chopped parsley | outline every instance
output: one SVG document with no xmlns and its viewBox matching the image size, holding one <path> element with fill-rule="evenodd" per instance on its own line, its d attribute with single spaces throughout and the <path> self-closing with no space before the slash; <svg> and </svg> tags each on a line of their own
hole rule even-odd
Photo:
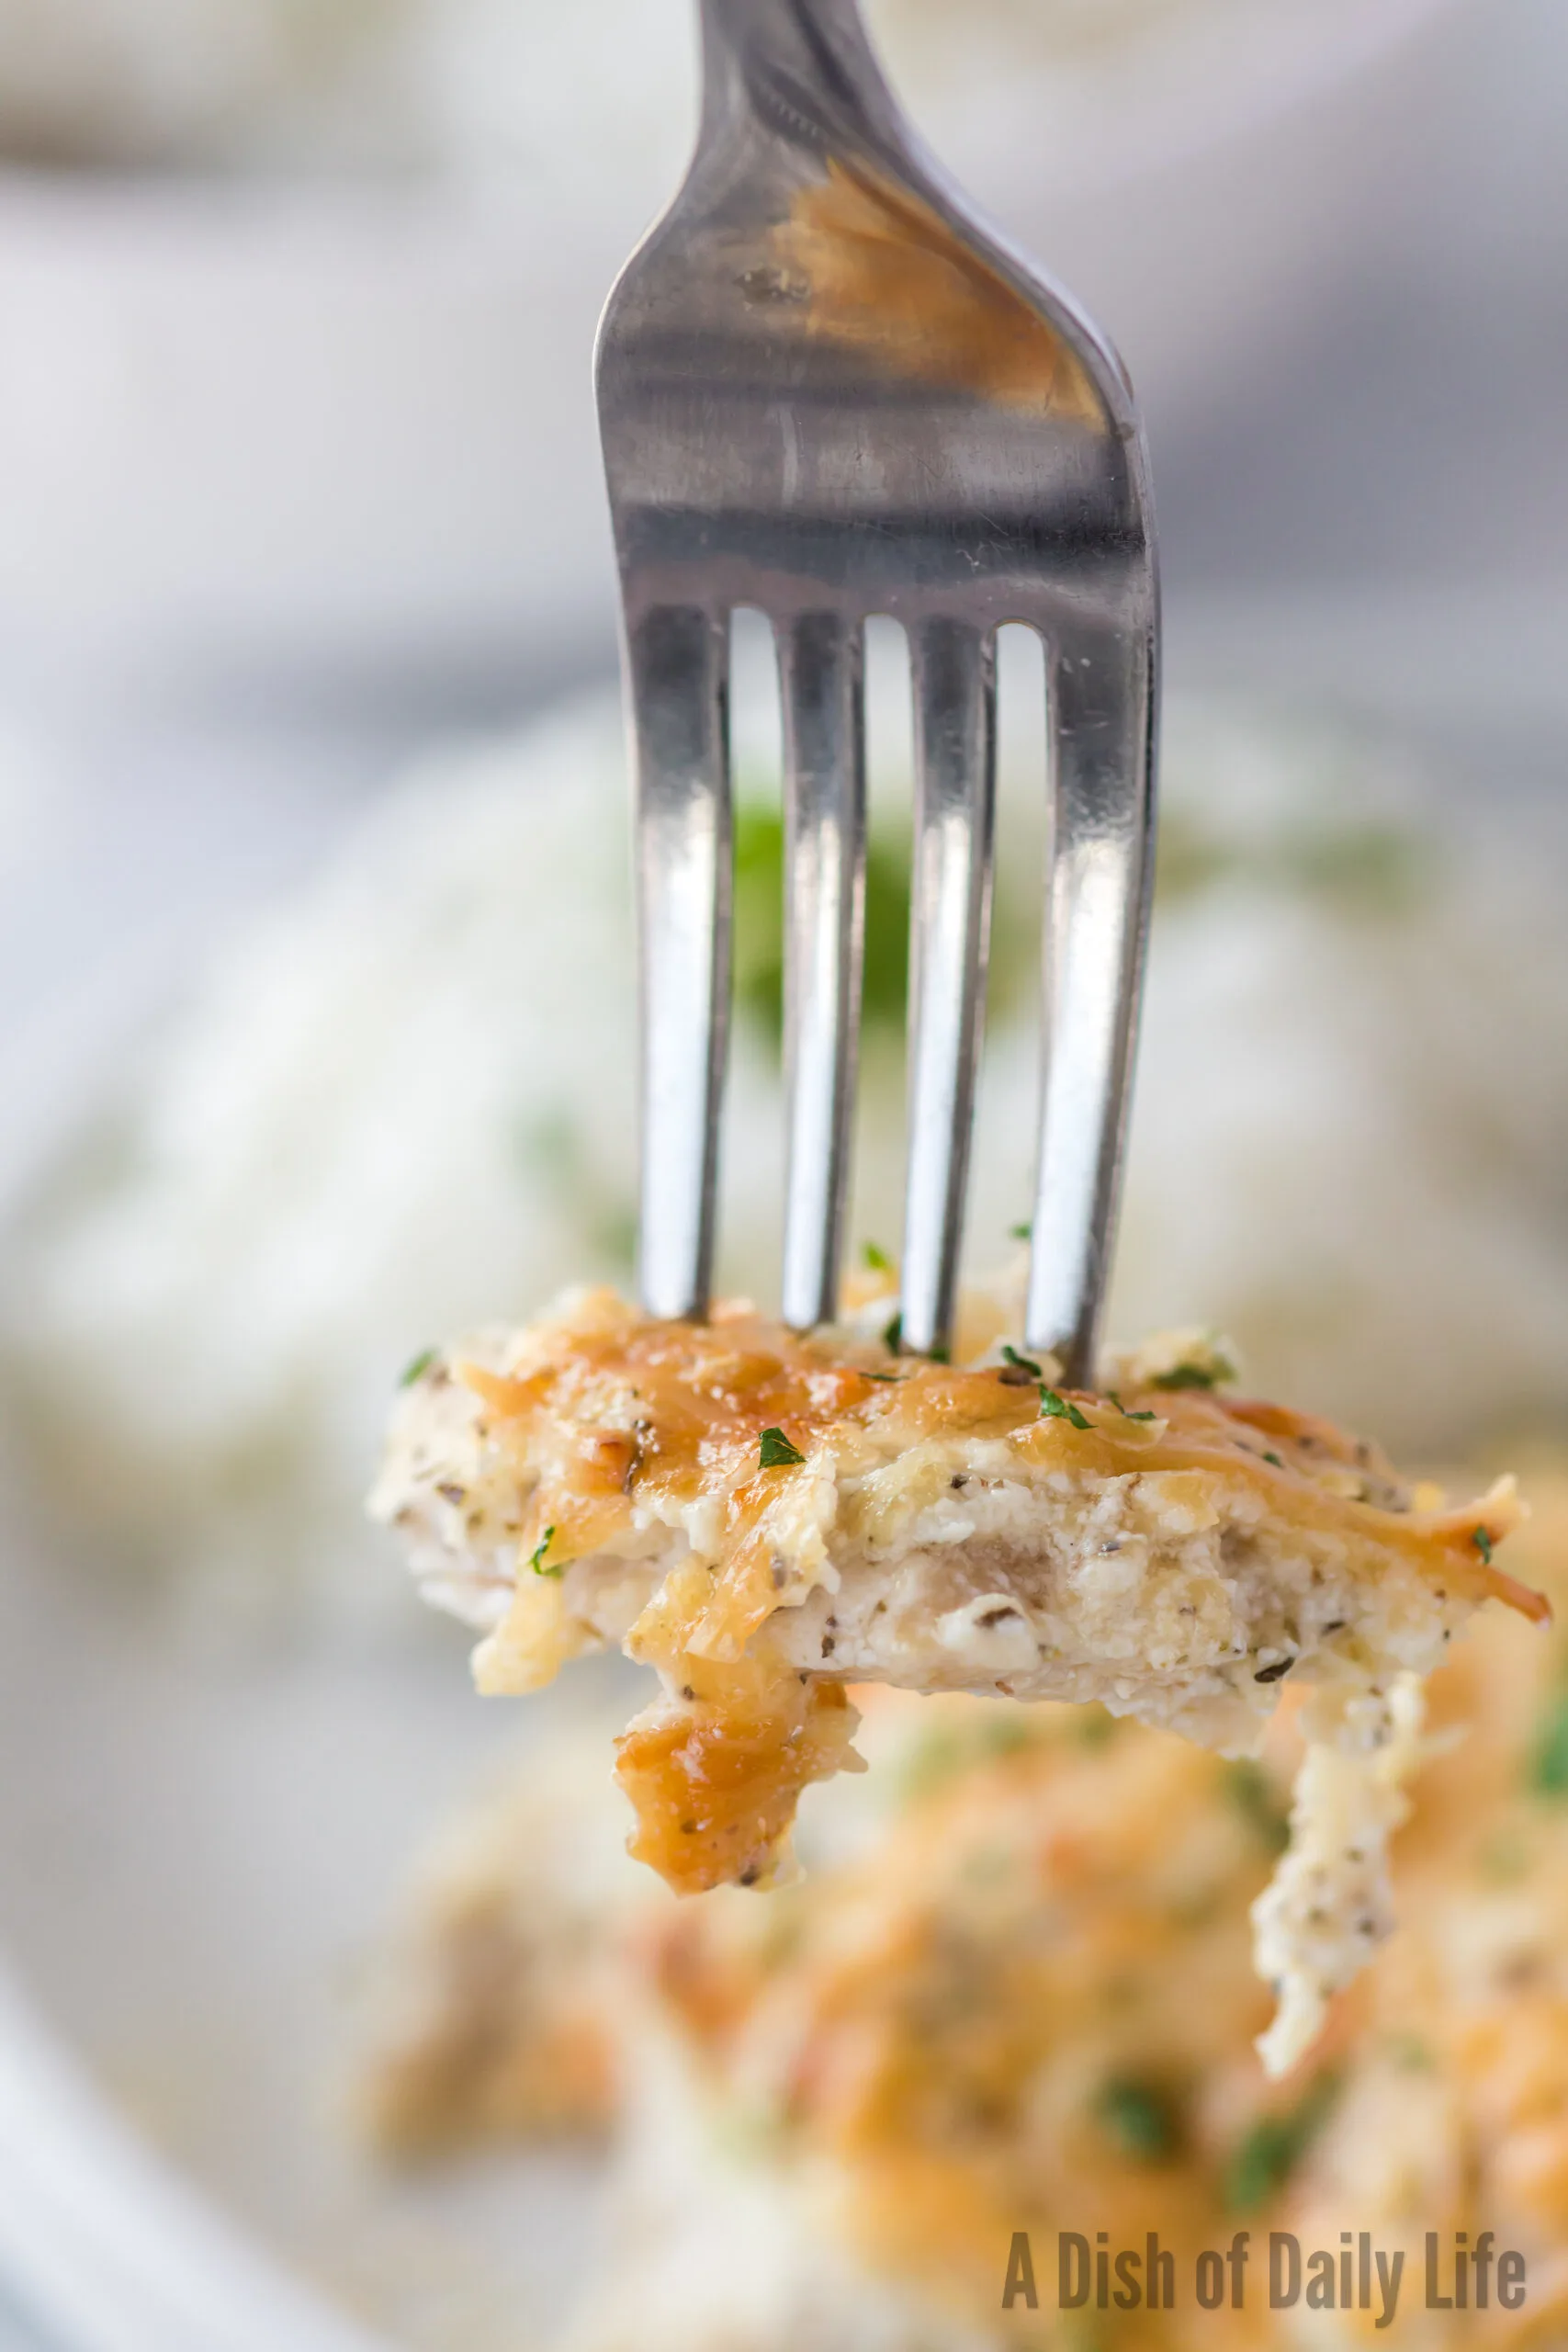
<svg viewBox="0 0 1568 2352">
<path fill-rule="evenodd" d="M 891 1353 L 898 1354 L 902 1346 L 902 1317 L 900 1313 L 895 1315 L 885 1328 L 882 1334 L 883 1342 Z"/>
<path fill-rule="evenodd" d="M 1568 1796 L 1568 1693 L 1556 1698 L 1546 1713 L 1539 1732 L 1530 1766 L 1530 1784 L 1538 1793 L 1553 1797 Z"/>
<path fill-rule="evenodd" d="M 1274 1466 L 1282 1468 L 1286 1466 L 1281 1458 L 1275 1452 L 1266 1451 L 1261 1457 L 1265 1462 Z"/>
<path fill-rule="evenodd" d="M 1122 2154 L 1145 2163 L 1156 2164 L 1174 2156 L 1179 2150 L 1183 2136 L 1179 2113 L 1168 2092 L 1156 2084 L 1137 2076 L 1114 2076 L 1103 2086 L 1096 2104 L 1097 2119 Z"/>
<path fill-rule="evenodd" d="M 1010 1238 L 1016 1241 L 1026 1243 L 1032 1242 L 1032 1221 L 1024 1221 L 1014 1225 L 1009 1228 Z"/>
<path fill-rule="evenodd" d="M 1107 1391 L 1109 1400 L 1122 1417 L 1134 1422 L 1148 1422 L 1159 1418 L 1154 1410 L 1148 1409 L 1134 1412 L 1126 1408 L 1118 1392 Z"/>
<path fill-rule="evenodd" d="M 411 1361 L 400 1376 L 398 1385 L 401 1388 L 410 1387 L 419 1381 L 431 1368 L 436 1361 L 439 1351 L 433 1346 L 423 1351 Z"/>
<path fill-rule="evenodd" d="M 1149 1385 L 1156 1389 L 1168 1392 L 1186 1390 L 1211 1390 L 1237 1377 L 1235 1367 L 1222 1352 L 1215 1351 L 1208 1361 L 1188 1360 L 1154 1377 Z"/>
<path fill-rule="evenodd" d="M 557 1532 L 554 1525 L 548 1525 L 545 1530 L 541 1539 L 530 1556 L 528 1566 L 537 1575 L 558 1577 L 563 1573 L 564 1562 L 550 1566 L 545 1565 L 547 1555 Z"/>
<path fill-rule="evenodd" d="M 1269 2203 L 1285 2185 L 1325 2122 L 1339 2091 L 1337 2076 L 1324 2073 L 1315 2080 L 1292 2109 L 1258 2120 L 1233 2151 L 1225 2174 L 1224 2191 L 1226 2207 L 1237 2215 L 1254 2212 Z"/>
<path fill-rule="evenodd" d="M 1472 1541 L 1487 1566 L 1493 1566 L 1494 1549 L 1489 1531 L 1483 1526 L 1477 1526 L 1472 1532 Z"/>
<path fill-rule="evenodd" d="M 782 1430 L 776 1426 L 763 1429 L 760 1437 L 759 1466 L 762 1469 L 802 1465 L 806 1458 L 787 1438 Z"/>
<path fill-rule="evenodd" d="M 1038 1382 L 1043 1377 L 1041 1364 L 1014 1350 L 1010 1344 L 1004 1343 L 1001 1349 L 1003 1359 L 1008 1364 L 1023 1372 L 1032 1379 Z"/>
<path fill-rule="evenodd" d="M 1065 1419 L 1077 1430 L 1087 1430 L 1092 1426 L 1077 1406 L 1066 1399 L 1060 1393 L 1043 1383 L 1041 1386 L 1042 1418 L 1059 1419 Z"/>
<path fill-rule="evenodd" d="M 1253 1759 L 1244 1758 L 1227 1762 L 1222 1768 L 1222 1785 L 1235 1808 L 1256 1832 L 1271 1854 L 1282 1853 L 1290 1839 L 1288 1814 L 1264 1769 Z"/>
<path fill-rule="evenodd" d="M 864 1265 L 868 1270 L 877 1272 L 891 1272 L 893 1264 L 886 1252 L 875 1241 L 868 1240 L 863 1244 L 862 1255 Z"/>
</svg>

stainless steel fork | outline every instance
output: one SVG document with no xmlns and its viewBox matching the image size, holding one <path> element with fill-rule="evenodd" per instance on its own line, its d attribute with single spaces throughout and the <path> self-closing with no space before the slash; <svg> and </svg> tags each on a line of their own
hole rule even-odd
<svg viewBox="0 0 1568 2352">
<path fill-rule="evenodd" d="M 1117 1196 L 1150 885 L 1158 594 L 1145 447 L 1130 383 L 1112 351 L 1069 299 L 976 220 L 901 118 L 851 0 L 701 0 L 705 92 L 697 148 L 682 188 L 615 286 L 598 341 L 597 393 L 621 577 L 636 774 L 642 1017 L 641 1291 L 653 1314 L 700 1317 L 708 1306 L 728 988 L 731 904 L 727 657 L 731 614 L 760 607 L 777 634 L 785 741 L 787 1160 L 783 1309 L 797 1328 L 832 1318 L 838 1303 L 859 1016 L 864 852 L 863 632 L 868 616 L 892 616 L 908 632 L 914 676 L 917 777 L 911 931 L 908 1185 L 900 1307 L 905 1348 L 940 1355 L 952 1337 L 985 986 L 994 831 L 996 629 L 1021 621 L 1045 640 L 1052 757 L 1044 986 L 1044 1080 L 1025 1337 L 1079 1383 L 1091 1379 Z"/>
</svg>

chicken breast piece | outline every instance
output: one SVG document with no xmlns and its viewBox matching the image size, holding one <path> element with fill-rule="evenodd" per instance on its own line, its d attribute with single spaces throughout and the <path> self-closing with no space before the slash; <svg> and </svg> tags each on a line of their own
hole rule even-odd
<svg viewBox="0 0 1568 2352">
<path fill-rule="evenodd" d="M 803 1788 L 856 1762 L 846 1680 L 1043 1700 L 1090 1701 L 1231 1753 L 1251 1749 L 1286 1678 L 1325 1687 L 1325 1717 L 1364 1748 L 1366 1722 L 1345 1703 L 1429 1670 L 1472 1611 L 1490 1594 L 1544 1615 L 1492 1556 L 1519 1514 L 1507 1483 L 1461 1510 L 1402 1482 L 1377 1451 L 1308 1416 L 1223 1395 L 1224 1357 L 1193 1337 L 1154 1343 L 1124 1361 L 1104 1393 L 1060 1391 L 1052 1367 L 1008 1348 L 965 1369 L 892 1354 L 885 1338 L 851 1328 L 798 1336 L 738 1305 L 701 1326 L 657 1323 L 604 1290 L 574 1294 L 547 1321 L 453 1348 L 421 1366 L 400 1404 L 372 1511 L 403 1532 L 427 1595 L 483 1630 L 475 1675 L 491 1693 L 539 1689 L 570 1657 L 614 1644 L 659 1669 L 662 1691 L 619 1741 L 618 1777 L 638 1817 L 632 1850 L 682 1891 L 771 1883 L 787 1861 L 789 1827 Z"/>
</svg>

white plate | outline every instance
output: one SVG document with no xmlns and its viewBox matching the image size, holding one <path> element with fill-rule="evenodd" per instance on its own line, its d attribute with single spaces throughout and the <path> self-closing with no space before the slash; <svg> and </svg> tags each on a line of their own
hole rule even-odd
<svg viewBox="0 0 1568 2352">
<path fill-rule="evenodd" d="M 357 2152 L 342 2110 L 358 1980 L 419 1839 L 449 1813 L 489 1759 L 548 1729 L 549 1709 L 482 1706 L 470 1692 L 460 1633 L 419 1612 L 376 1642 L 298 1638 L 264 1650 L 192 1636 L 100 1562 L 62 1556 L 32 1520 L 15 1458 L 0 1468 L 0 2285 L 78 2352 L 372 2352 L 376 2345 L 471 2352 L 534 2344 L 564 2310 L 594 2244 L 596 2167 L 581 2156 L 515 2154 L 443 2172 L 438 2179 L 387 2178 Z M 6 1060 L 0 1224 L 8 1224 L 78 1119 L 96 1104 L 134 1015 L 139 981 L 117 973 Z"/>
</svg>

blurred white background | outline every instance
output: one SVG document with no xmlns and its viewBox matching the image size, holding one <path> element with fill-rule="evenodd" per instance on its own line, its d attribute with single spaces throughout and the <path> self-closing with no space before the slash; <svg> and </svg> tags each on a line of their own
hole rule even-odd
<svg viewBox="0 0 1568 2352">
<path fill-rule="evenodd" d="M 538 365 L 509 333 L 523 250 L 534 273 L 556 227 L 536 208 L 465 196 L 459 234 L 446 208 L 399 196 L 258 194 L 257 187 L 10 173 L 0 179 L 0 476 L 9 485 L 0 588 L 0 1007 L 9 1022 L 140 935 L 169 959 L 307 859 L 405 748 L 509 716 L 614 662 L 612 579 L 595 499 L 588 368 L 593 314 L 625 220 L 588 235 Z M 1472 729 L 1481 703 L 1515 759 L 1553 766 L 1560 623 L 1568 606 L 1568 469 L 1561 459 L 1561 387 L 1568 359 L 1568 142 L 1561 136 L 1568 19 L 1557 0 L 1493 0 L 1439 9 L 1353 85 L 1310 96 L 1120 193 L 1111 231 L 1089 232 L 1066 203 L 1057 262 L 1122 341 L 1150 408 L 1175 676 L 1268 675 Z M 273 481 L 268 438 L 225 341 L 244 327 L 226 277 L 263 312 L 275 367 L 298 407 L 276 430 L 372 449 L 359 478 Z M 307 356 L 279 346 L 362 267 L 365 309 Z M 408 343 L 414 317 L 423 378 L 377 401 L 373 366 Z M 302 585 L 299 509 L 318 518 L 329 555 Z M 1280 248 L 1275 284 L 1257 288 L 1258 207 Z M 558 483 L 557 509 L 539 507 L 540 479 Z"/>
</svg>

